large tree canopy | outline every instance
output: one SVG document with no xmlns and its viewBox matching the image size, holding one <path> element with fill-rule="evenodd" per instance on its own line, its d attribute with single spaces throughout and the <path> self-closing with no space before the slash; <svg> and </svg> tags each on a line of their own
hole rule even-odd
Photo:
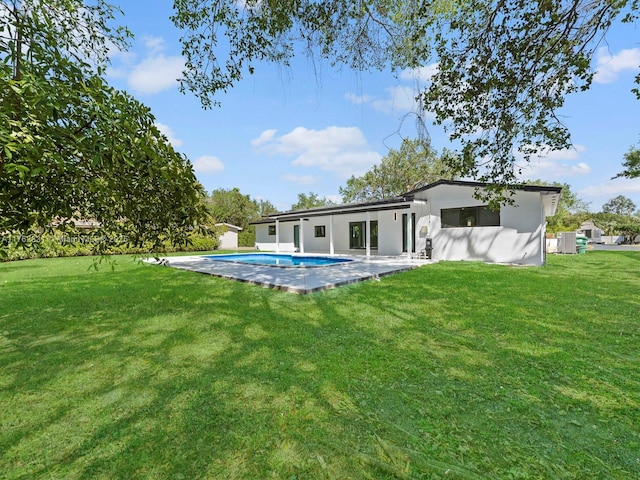
<svg viewBox="0 0 640 480">
<path fill-rule="evenodd" d="M 109 27 L 115 10 L 100 0 L 89 6 L 80 0 L 54 0 L 8 1 L 0 0 L 0 234 L 39 232 L 57 225 L 71 228 L 74 220 L 89 219 L 97 221 L 101 226 L 95 237 L 106 246 L 114 239 L 134 244 L 149 242 L 158 246 L 163 239 L 183 241 L 196 222 L 205 218 L 202 190 L 187 159 L 175 151 L 155 126 L 150 110 L 127 94 L 109 87 L 102 77 L 109 46 L 126 47 L 127 31 Z"/>
<path fill-rule="evenodd" d="M 453 179 L 453 174 L 447 170 L 447 161 L 454 155 L 445 150 L 440 157 L 436 151 L 424 145 L 421 141 L 404 139 L 399 150 L 391 149 L 378 165 L 373 167 L 363 175 L 358 177 L 354 176 L 347 180 L 346 186 L 339 189 L 344 202 L 363 202 L 391 198 L 441 179 Z"/>
<path fill-rule="evenodd" d="M 238 237 L 239 246 L 255 246 L 255 228 L 249 223 L 277 211 L 273 204 L 267 200 L 254 200 L 248 195 L 242 194 L 238 187 L 230 189 L 216 189 L 206 199 L 206 204 L 209 211 L 216 222 L 227 223 L 243 228 Z"/>
<path fill-rule="evenodd" d="M 592 77 L 591 58 L 613 22 L 637 19 L 639 0 L 501 0 L 435 1 L 395 0 L 300 0 L 288 2 L 265 0 L 175 0 L 174 23 L 184 31 L 182 41 L 187 63 L 183 87 L 197 94 L 206 108 L 217 102 L 214 94 L 228 89 L 265 59 L 286 64 L 300 49 L 336 64 L 363 70 L 374 68 L 405 69 L 437 64 L 436 73 L 418 96 L 424 111 L 434 112 L 438 123 L 445 125 L 451 139 L 459 142 L 463 154 L 448 159 L 456 174 L 499 184 L 498 193 L 506 186 L 516 183 L 519 171 L 517 159 L 527 161 L 533 155 L 569 147 L 571 143 L 569 132 L 557 114 L 569 93 L 589 88 Z"/>
<path fill-rule="evenodd" d="M 259 218 L 259 204 L 249 196 L 241 193 L 238 187 L 231 189 L 224 189 L 222 188 L 214 190 L 206 200 L 207 206 L 215 221 L 219 222 L 228 223 L 246 229 L 249 227 L 249 222 Z"/>
</svg>

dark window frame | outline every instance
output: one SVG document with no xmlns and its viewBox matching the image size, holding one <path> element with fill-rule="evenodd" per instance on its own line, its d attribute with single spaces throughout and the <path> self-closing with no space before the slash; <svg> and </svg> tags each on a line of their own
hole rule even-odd
<svg viewBox="0 0 640 480">
<path fill-rule="evenodd" d="M 441 209 L 440 215 L 441 217 L 441 228 L 465 228 L 492 227 L 501 225 L 500 216 L 500 210 L 492 210 L 486 205 L 479 205 L 481 206 L 463 207 Z"/>
<path fill-rule="evenodd" d="M 355 222 L 349 222 L 349 249 L 354 250 L 359 250 L 366 249 L 368 234 L 366 228 L 366 221 L 357 221 Z M 379 225 L 377 220 L 370 220 L 371 236 L 370 240 L 371 244 L 370 247 L 373 251 L 378 249 L 378 235 L 379 237 L 378 225 Z M 354 237 L 354 227 L 357 227 L 358 235 Z"/>
<path fill-rule="evenodd" d="M 268 225 L 268 235 L 271 236 L 275 236 L 276 234 L 276 226 L 274 225 Z"/>
<path fill-rule="evenodd" d="M 314 228 L 314 237 L 317 238 L 322 238 L 326 237 L 326 226 L 324 225 L 316 225 Z"/>
<path fill-rule="evenodd" d="M 362 249 L 366 248 L 366 222 L 362 221 L 355 222 L 349 222 L 349 249 Z"/>
</svg>

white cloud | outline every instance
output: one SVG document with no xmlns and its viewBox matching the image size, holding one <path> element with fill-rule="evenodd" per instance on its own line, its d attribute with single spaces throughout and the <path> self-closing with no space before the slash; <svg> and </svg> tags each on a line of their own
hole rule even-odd
<svg viewBox="0 0 640 480">
<path fill-rule="evenodd" d="M 183 144 L 182 140 L 176 137 L 175 134 L 170 127 L 166 125 L 159 122 L 155 122 L 155 125 L 162 134 L 166 136 L 169 142 L 174 148 L 178 148 Z"/>
<path fill-rule="evenodd" d="M 108 45 L 111 64 L 108 68 L 108 76 L 115 79 L 122 79 L 126 81 L 127 88 L 138 94 L 156 94 L 178 86 L 178 81 L 182 76 L 184 68 L 184 59 L 178 55 L 168 55 L 164 54 L 165 41 L 162 37 L 152 36 L 146 36 L 142 38 L 143 54 L 137 54 L 120 50 L 113 44 Z"/>
<path fill-rule="evenodd" d="M 610 51 L 605 47 L 601 47 L 597 53 L 597 64 L 595 68 L 596 72 L 594 78 L 594 82 L 603 84 L 607 83 L 611 83 L 617 80 L 619 74 L 626 70 L 636 70 L 640 69 L 640 48 L 624 49 L 615 55 L 612 55 Z"/>
<path fill-rule="evenodd" d="M 552 150 L 549 148 L 538 156 L 539 158 L 551 160 L 574 160 L 579 158 L 581 154 L 587 151 L 586 147 L 582 145 L 578 144 L 569 148 L 560 150 Z"/>
<path fill-rule="evenodd" d="M 345 99 L 354 104 L 359 105 L 369 103 L 374 100 L 374 97 L 370 95 L 357 95 L 352 93 L 348 93 L 346 94 L 345 95 Z"/>
<path fill-rule="evenodd" d="M 107 41 L 108 55 L 111 63 L 107 69 L 107 76 L 118 79 L 125 78 L 135 62 L 137 57 L 135 53 L 119 49 L 113 42 Z M 114 66 L 118 64 L 118 67 Z"/>
<path fill-rule="evenodd" d="M 636 179 L 617 179 L 603 182 L 597 185 L 589 186 L 581 189 L 576 193 L 580 196 L 597 197 L 613 197 L 618 195 L 631 194 L 640 194 L 640 180 Z"/>
<path fill-rule="evenodd" d="M 416 82 L 427 83 L 431 82 L 433 77 L 439 70 L 439 63 L 433 63 L 426 66 L 413 69 L 406 69 L 401 72 L 400 77 L 403 80 Z"/>
<path fill-rule="evenodd" d="M 396 86 L 386 88 L 387 97 L 383 99 L 373 100 L 370 103 L 374 109 L 390 114 L 399 112 L 401 113 L 405 113 L 416 110 L 417 106 L 416 98 L 417 92 L 414 88 L 397 84 Z"/>
<path fill-rule="evenodd" d="M 258 143 L 262 152 L 271 155 L 295 156 L 292 165 L 297 166 L 315 168 L 331 172 L 342 178 L 347 178 L 353 175 L 360 175 L 380 161 L 381 155 L 371 149 L 361 131 L 356 127 L 342 127 L 333 126 L 320 130 L 310 130 L 303 127 L 298 127 L 284 135 L 276 137 L 274 132 L 268 135 L 262 134 Z"/>
<path fill-rule="evenodd" d="M 397 85 L 385 89 L 386 97 L 376 97 L 372 95 L 358 95 L 351 93 L 345 94 L 345 98 L 353 104 L 362 105 L 369 105 L 375 110 L 380 111 L 386 114 L 406 113 L 417 110 L 417 103 L 415 99 L 417 95 L 417 91 L 412 87 L 404 85 Z"/>
<path fill-rule="evenodd" d="M 295 183 L 302 185 L 311 185 L 317 182 L 315 177 L 311 175 L 302 175 L 288 174 L 284 174 L 281 178 L 285 180 L 290 182 Z"/>
<path fill-rule="evenodd" d="M 427 83 L 431 82 L 433 75 L 437 73 L 439 68 L 439 63 L 433 63 L 426 66 L 413 69 L 406 69 L 401 72 L 399 76 L 400 83 L 396 85 L 386 88 L 384 96 L 376 96 L 368 94 L 359 95 L 352 93 L 345 94 L 345 98 L 351 103 L 359 105 L 367 105 L 376 110 L 385 114 L 402 115 L 410 113 L 418 113 L 425 120 L 435 120 L 435 114 L 431 112 L 425 112 L 421 110 L 421 104 L 415 99 Z"/>
<path fill-rule="evenodd" d="M 538 156 L 531 157 L 529 164 L 524 162 L 522 154 L 516 153 L 516 158 L 521 160 L 519 164 L 522 168 L 522 179 L 527 180 L 540 179 L 548 181 L 556 181 L 565 180 L 570 177 L 585 175 L 591 172 L 591 168 L 586 162 L 573 162 L 579 159 L 581 154 L 587 150 L 583 145 L 574 145 L 572 148 L 554 151 L 548 150 Z"/>
<path fill-rule="evenodd" d="M 143 39 L 144 44 L 147 49 L 152 52 L 159 52 L 163 50 L 165 41 L 162 37 L 152 36 L 144 36 Z"/>
<path fill-rule="evenodd" d="M 224 165 L 217 157 L 211 156 L 201 156 L 193 162 L 195 173 L 212 174 L 222 172 L 224 169 Z"/>
<path fill-rule="evenodd" d="M 178 86 L 178 79 L 182 77 L 182 72 L 184 68 L 184 62 L 181 56 L 171 56 L 167 57 L 160 53 L 159 55 L 147 58 L 137 65 L 129 74 L 127 80 L 128 85 L 136 92 L 147 94 L 155 94 Z"/>
<path fill-rule="evenodd" d="M 257 147 L 269 142 L 270 141 L 274 138 L 277 131 L 276 129 L 270 129 L 263 131 L 258 138 L 252 140 L 251 143 L 252 146 Z"/>
</svg>

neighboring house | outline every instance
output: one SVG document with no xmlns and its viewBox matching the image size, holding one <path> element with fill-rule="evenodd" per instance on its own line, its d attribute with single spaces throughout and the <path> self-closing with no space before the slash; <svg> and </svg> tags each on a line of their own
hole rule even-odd
<svg viewBox="0 0 640 480">
<path fill-rule="evenodd" d="M 501 206 L 500 211 L 493 211 L 473 196 L 476 189 L 487 187 L 483 183 L 463 181 L 448 181 L 442 180 L 391 199 L 369 202 L 274 213 L 254 223 L 256 230 L 256 249 L 263 250 L 334 254 L 357 254 L 389 256 L 405 255 L 409 257 L 418 256 L 427 250 L 433 260 L 476 260 L 489 262 L 542 265 L 546 258 L 546 217 L 555 215 L 562 187 L 540 186 L 523 186 L 515 189 L 514 205 Z"/>
<path fill-rule="evenodd" d="M 577 232 L 584 235 L 588 238 L 588 243 L 604 243 L 602 237 L 603 231 L 599 228 L 591 221 L 586 221 L 582 223 L 580 228 Z"/>
<path fill-rule="evenodd" d="M 238 250 L 238 234 L 243 228 L 230 224 L 226 223 L 218 223 L 214 225 L 218 227 L 223 227 L 224 231 L 219 238 L 219 249 L 227 249 Z"/>
</svg>

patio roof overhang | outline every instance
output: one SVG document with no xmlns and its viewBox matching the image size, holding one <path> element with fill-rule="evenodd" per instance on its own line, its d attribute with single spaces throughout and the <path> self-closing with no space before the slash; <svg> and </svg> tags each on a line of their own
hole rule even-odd
<svg viewBox="0 0 640 480">
<path fill-rule="evenodd" d="M 317 209 L 301 210 L 296 211 L 275 213 L 263 219 L 251 222 L 251 224 L 258 224 L 273 223 L 277 220 L 280 222 L 297 221 L 309 218 L 334 215 L 340 215 L 371 212 L 378 211 L 410 209 L 411 203 L 407 201 L 403 201 L 399 203 L 386 201 L 384 202 L 373 203 L 322 207 Z"/>
</svg>

